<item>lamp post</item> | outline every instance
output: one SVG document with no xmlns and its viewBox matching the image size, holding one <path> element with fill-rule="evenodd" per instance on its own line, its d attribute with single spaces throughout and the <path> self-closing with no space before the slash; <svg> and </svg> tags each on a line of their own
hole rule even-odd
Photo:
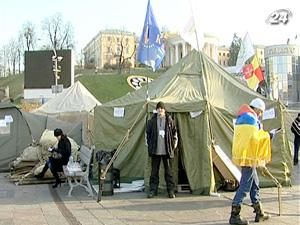
<svg viewBox="0 0 300 225">
<path fill-rule="evenodd" d="M 58 92 L 58 81 L 60 78 L 59 73 L 61 72 L 61 68 L 58 64 L 58 62 L 61 62 L 63 58 L 62 56 L 58 56 L 56 51 L 54 48 L 53 51 L 54 55 L 52 56 L 52 60 L 54 64 L 53 66 L 53 70 L 55 79 L 55 83 L 54 92 L 56 95 Z"/>
</svg>

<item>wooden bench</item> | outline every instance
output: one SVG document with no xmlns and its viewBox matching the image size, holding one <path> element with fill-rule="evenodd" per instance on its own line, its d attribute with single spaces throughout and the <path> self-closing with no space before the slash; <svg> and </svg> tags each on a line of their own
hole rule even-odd
<svg viewBox="0 0 300 225">
<path fill-rule="evenodd" d="M 80 163 L 76 162 L 75 164 L 76 165 L 71 167 L 69 164 L 65 166 L 63 166 L 63 170 L 68 183 L 70 187 L 68 194 L 70 198 L 73 188 L 79 186 L 83 187 L 90 194 L 87 196 L 93 196 L 93 193 L 91 185 L 89 181 L 89 177 L 90 165 L 92 157 L 92 149 L 90 149 L 86 146 L 82 145 L 80 148 L 79 158 L 80 156 Z"/>
</svg>

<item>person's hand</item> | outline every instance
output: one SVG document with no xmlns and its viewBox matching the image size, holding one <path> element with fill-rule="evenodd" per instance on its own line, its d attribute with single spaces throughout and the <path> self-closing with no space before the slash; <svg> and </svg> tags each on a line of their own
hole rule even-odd
<svg viewBox="0 0 300 225">
<path fill-rule="evenodd" d="M 276 129 L 272 129 L 269 133 L 271 139 L 282 129 L 280 128 L 274 128 Z"/>
<path fill-rule="evenodd" d="M 269 134 L 271 140 L 272 140 L 275 134 L 276 133 L 274 133 L 270 131 Z"/>
</svg>

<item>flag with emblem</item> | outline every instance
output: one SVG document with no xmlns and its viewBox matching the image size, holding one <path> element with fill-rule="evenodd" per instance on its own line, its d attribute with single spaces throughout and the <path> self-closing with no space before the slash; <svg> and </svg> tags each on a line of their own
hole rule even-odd
<svg viewBox="0 0 300 225">
<path fill-rule="evenodd" d="M 150 2 L 150 0 L 148 0 L 147 10 L 143 29 L 138 48 L 137 53 L 137 60 L 141 63 L 152 67 L 153 71 L 157 70 L 160 66 L 165 54 L 163 39 L 157 24 Z"/>
<path fill-rule="evenodd" d="M 244 66 L 243 69 L 243 73 L 244 77 L 247 82 L 248 87 L 256 91 L 257 88 L 260 82 L 264 80 L 264 74 L 261 68 L 256 55 L 255 55 L 252 60 L 250 64 Z"/>
</svg>

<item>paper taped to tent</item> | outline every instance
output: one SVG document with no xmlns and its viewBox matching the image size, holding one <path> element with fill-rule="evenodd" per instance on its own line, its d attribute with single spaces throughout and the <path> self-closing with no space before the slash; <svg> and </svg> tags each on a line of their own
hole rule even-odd
<svg viewBox="0 0 300 225">
<path fill-rule="evenodd" d="M 238 81 L 204 54 L 194 50 L 179 62 L 168 70 L 157 79 L 149 83 L 148 87 L 143 87 L 120 98 L 96 107 L 94 114 L 95 140 L 96 150 L 107 149 L 120 149 L 113 166 L 121 170 L 121 180 L 137 180 L 143 177 L 147 190 L 150 176 L 150 161 L 145 143 L 145 130 L 146 122 L 150 117 L 158 101 L 165 102 L 167 111 L 171 113 L 177 124 L 179 136 L 179 144 L 173 167 L 174 176 L 177 184 L 188 183 L 192 194 L 206 194 L 213 193 L 219 187 L 223 185 L 226 175 L 223 170 L 213 156 L 213 148 L 215 144 L 219 146 L 219 150 L 224 152 L 228 159 L 231 159 L 231 150 L 233 135 L 233 121 L 236 117 L 236 113 L 241 105 L 249 102 L 256 97 L 262 98 L 265 102 L 268 109 L 272 109 L 273 114 L 263 121 L 265 130 L 281 127 L 282 129 L 272 142 L 272 161 L 267 165 L 272 174 L 284 185 L 291 185 L 291 153 L 285 130 L 283 106 L 279 103 L 263 97 Z M 261 187 L 274 186 L 271 179 L 261 177 Z M 160 190 L 165 189 L 163 168 L 160 172 Z M 222 166 L 229 169 L 229 165 L 219 155 L 218 159 L 222 161 Z M 231 179 L 239 179 L 230 172 Z M 94 168 L 93 173 L 97 173 L 97 164 Z M 147 96 L 150 100 L 146 101 Z"/>
</svg>

